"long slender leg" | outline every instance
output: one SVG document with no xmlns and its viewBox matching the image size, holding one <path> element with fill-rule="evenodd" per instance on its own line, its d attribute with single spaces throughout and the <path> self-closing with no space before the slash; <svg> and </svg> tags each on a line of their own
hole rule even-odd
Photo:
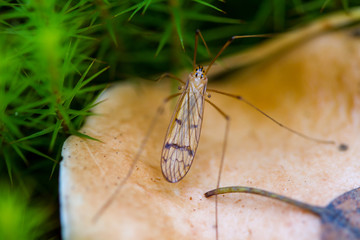
<svg viewBox="0 0 360 240">
<path fill-rule="evenodd" d="M 171 73 L 164 73 L 157 79 L 155 80 L 158 81 L 159 81 L 165 78 L 170 78 L 178 81 L 184 85 L 186 84 L 182 79 L 178 77 Z"/>
<path fill-rule="evenodd" d="M 207 74 L 213 64 L 216 60 L 229 45 L 236 39 L 249 38 L 267 37 L 272 36 L 269 34 L 260 34 L 256 35 L 251 35 L 235 36 L 231 37 L 224 45 L 220 50 L 218 53 L 212 60 L 208 66 L 205 72 L 205 76 Z"/>
<path fill-rule="evenodd" d="M 162 113 L 164 111 L 164 107 L 167 102 L 172 99 L 182 94 L 183 93 L 177 93 L 172 95 L 171 95 L 163 100 L 163 102 L 158 108 L 155 115 L 152 120 L 145 136 L 140 145 L 139 149 L 136 154 L 134 159 L 126 175 L 121 181 L 114 191 L 108 199 L 102 206 L 94 216 L 92 221 L 96 222 L 103 213 L 111 204 L 114 200 L 116 196 L 122 188 L 131 175 L 133 171 L 146 144 L 153 130 L 158 118 Z"/>
<path fill-rule="evenodd" d="M 260 109 L 245 99 L 241 96 L 223 92 L 213 89 L 207 89 L 207 92 L 213 92 L 221 94 L 230 97 L 234 98 L 243 102 L 272 121 L 279 126 L 303 138 L 320 143 L 325 144 L 333 144 L 337 145 L 336 141 L 330 140 L 325 140 L 316 138 L 306 135 L 287 126 L 283 124 L 276 120 Z M 347 149 L 346 145 L 342 143 L 338 145 L 339 150 L 345 150 Z"/>
<path fill-rule="evenodd" d="M 226 126 L 225 130 L 223 147 L 222 152 L 220 165 L 219 169 L 217 182 L 216 189 L 218 189 L 220 185 L 221 175 L 224 163 L 225 151 L 226 151 L 228 136 L 230 121 L 230 117 L 226 114 L 218 107 L 213 103 L 207 99 L 204 100 L 209 103 L 212 106 L 225 118 L 226 122 Z M 217 240 L 219 236 L 218 223 L 218 199 L 216 194 L 215 197 L 215 218 L 216 234 L 216 238 Z"/>
</svg>

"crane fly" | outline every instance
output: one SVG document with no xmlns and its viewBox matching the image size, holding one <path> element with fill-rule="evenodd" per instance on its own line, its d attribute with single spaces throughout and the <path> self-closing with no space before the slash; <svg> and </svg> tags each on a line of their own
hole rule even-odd
<svg viewBox="0 0 360 240">
<path fill-rule="evenodd" d="M 181 92 L 172 95 L 166 98 L 158 109 L 142 142 L 125 177 L 121 181 L 112 194 L 95 215 L 93 219 L 96 221 L 112 202 L 132 173 L 141 154 L 157 121 L 158 117 L 164 110 L 164 105 L 170 100 L 178 96 L 180 96 L 169 124 L 163 145 L 161 157 L 161 168 L 164 178 L 171 183 L 176 183 L 183 179 L 189 171 L 195 157 L 199 142 L 201 131 L 204 109 L 204 103 L 207 102 L 213 107 L 225 118 L 226 122 L 222 152 L 218 174 L 216 189 L 220 186 L 221 173 L 223 167 L 229 129 L 230 117 L 208 99 L 211 92 L 224 95 L 241 101 L 269 119 L 279 126 L 303 138 L 316 142 L 326 144 L 336 144 L 335 141 L 324 140 L 311 137 L 286 126 L 281 123 L 239 95 L 227 93 L 212 89 L 207 88 L 208 81 L 207 74 L 213 64 L 222 53 L 235 39 L 259 37 L 269 37 L 265 34 L 257 35 L 233 36 L 227 41 L 205 69 L 202 65 L 196 65 L 196 58 L 199 35 L 209 53 L 207 45 L 200 31 L 197 30 L 195 36 L 195 46 L 193 64 L 193 71 L 189 74 L 186 82 L 172 74 L 168 73 L 163 74 L 159 79 L 166 78 L 171 78 L 180 82 L 182 85 L 179 89 Z M 217 195 L 215 195 L 215 216 L 216 238 L 218 240 L 218 202 Z M 339 144 L 338 148 L 345 151 L 348 147 L 344 144 Z"/>
</svg>

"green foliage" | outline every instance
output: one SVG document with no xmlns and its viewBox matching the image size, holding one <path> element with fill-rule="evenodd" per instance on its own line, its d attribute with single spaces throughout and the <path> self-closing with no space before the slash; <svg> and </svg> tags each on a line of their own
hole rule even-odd
<svg viewBox="0 0 360 240">
<path fill-rule="evenodd" d="M 1 196 L 0 207 L 0 239 L 15 240 L 23 239 L 32 240 L 43 238 L 45 235 L 56 223 L 47 222 L 51 212 L 53 212 L 49 204 L 42 200 L 41 203 L 29 203 L 33 201 L 28 199 L 19 191 L 15 189 L 10 189 L 10 187 L 2 184 L 0 187 Z"/>
<path fill-rule="evenodd" d="M 105 88 L 108 83 L 135 76 L 150 78 L 155 74 L 166 72 L 173 72 L 191 66 L 194 47 L 194 32 L 200 28 L 212 52 L 216 52 L 231 35 L 277 32 L 281 32 L 300 24 L 308 22 L 327 12 L 342 9 L 348 10 L 359 1 L 333 0 L 295 0 L 291 1 L 277 0 L 229 1 L 181 0 L 121 0 L 81 0 L 77 1 L 65 0 L 0 0 L 0 168 L 1 176 L 9 176 L 1 181 L 0 220 L 8 219 L 6 230 L 8 235 L 2 239 L 34 239 L 39 237 L 33 229 L 40 225 L 44 226 L 40 234 L 58 227 L 58 221 L 50 221 L 54 226 L 48 227 L 49 218 L 56 208 L 58 164 L 61 158 L 61 148 L 65 139 L 71 134 L 88 137 L 77 132 L 90 112 L 97 94 Z M 39 198 L 48 198 L 52 207 L 40 210 L 30 202 Z M 237 51 L 252 44 L 254 40 L 235 42 L 230 49 Z M 208 55 L 204 46 L 199 44 L 199 61 L 208 61 Z M 53 235 L 58 236 L 59 232 L 55 231 Z"/>
</svg>

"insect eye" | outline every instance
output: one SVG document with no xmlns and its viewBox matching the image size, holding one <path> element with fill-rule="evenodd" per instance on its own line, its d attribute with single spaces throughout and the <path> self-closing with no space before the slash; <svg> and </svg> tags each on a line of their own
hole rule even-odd
<svg viewBox="0 0 360 240">
<path fill-rule="evenodd" d="M 195 75 L 197 78 L 198 74 L 198 73 L 196 73 Z"/>
<path fill-rule="evenodd" d="M 203 74 L 201 74 L 201 78 L 203 78 Z"/>
</svg>

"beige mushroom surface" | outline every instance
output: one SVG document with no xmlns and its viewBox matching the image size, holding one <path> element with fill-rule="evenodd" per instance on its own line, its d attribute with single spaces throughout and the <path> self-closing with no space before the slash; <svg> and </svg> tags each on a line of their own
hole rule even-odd
<svg viewBox="0 0 360 240">
<path fill-rule="evenodd" d="M 274 192 L 311 204 L 325 206 L 333 199 L 345 192 L 360 186 L 360 38 L 354 35 L 354 29 L 321 34 L 261 63 L 225 76 L 212 83 L 210 78 L 209 88 L 240 95 L 285 125 L 311 136 L 348 144 L 348 151 L 339 151 L 336 145 L 322 144 L 304 139 L 280 127 L 240 101 L 213 93 L 210 100 L 230 116 L 230 128 L 223 172 L 221 186 L 239 185 L 255 187 Z M 96 114 L 88 118 L 81 131 L 103 142 L 87 140 L 72 136 L 64 143 L 60 174 L 60 191 L 62 231 L 64 239 L 215 239 L 215 198 L 204 198 L 204 192 L 215 188 L 221 156 L 226 121 L 212 106 L 206 103 L 201 138 L 194 162 L 187 176 L 178 183 L 169 183 L 163 178 L 160 167 L 160 156 L 164 138 L 175 103 L 171 102 L 165 107 L 165 111 L 158 119 L 133 173 L 109 207 L 94 222 L 94 216 L 110 196 L 127 173 L 145 135 L 158 106 L 172 93 L 170 81 L 164 80 L 157 83 L 144 83 L 139 84 L 125 83 L 115 85 L 106 90 L 99 99 L 101 103 L 92 110 Z M 286 204 L 258 196 L 247 194 L 228 194 L 219 197 L 219 239 L 320 239 L 320 221 L 318 217 Z M 220 66 L 226 70 L 226 61 Z"/>
</svg>

